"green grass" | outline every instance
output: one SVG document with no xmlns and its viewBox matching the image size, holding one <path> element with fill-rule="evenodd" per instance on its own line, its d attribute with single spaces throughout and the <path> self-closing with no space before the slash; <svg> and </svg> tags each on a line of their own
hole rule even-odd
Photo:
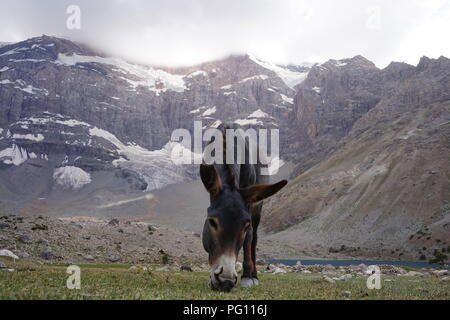
<svg viewBox="0 0 450 320">
<path fill-rule="evenodd" d="M 294 273 L 274 275 L 270 274 L 260 274 L 261 285 L 250 289 L 236 288 L 229 293 L 215 292 L 208 289 L 207 284 L 209 276 L 207 272 L 163 272 L 136 270 L 128 270 L 128 265 L 80 265 L 81 271 L 81 290 L 70 290 L 65 287 L 68 275 L 64 266 L 58 265 L 29 265 L 22 262 L 14 265 L 17 271 L 12 273 L 0 272 L 0 299 L 158 299 L 337 299 L 348 299 L 342 295 L 342 291 L 352 291 L 351 299 L 450 299 L 450 283 L 441 281 L 437 278 L 385 277 L 396 280 L 392 282 L 382 281 L 382 290 L 369 290 L 366 286 L 366 280 L 362 278 L 355 278 L 348 281 L 332 284 L 322 280 L 321 274 L 302 274 Z M 8 265 L 12 266 L 13 262 L 7 261 Z"/>
</svg>

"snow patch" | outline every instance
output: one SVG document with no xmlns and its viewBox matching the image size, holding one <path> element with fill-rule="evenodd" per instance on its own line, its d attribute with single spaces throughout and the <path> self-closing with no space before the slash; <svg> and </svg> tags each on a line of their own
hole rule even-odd
<svg viewBox="0 0 450 320">
<path fill-rule="evenodd" d="M 281 93 L 280 94 L 280 95 L 283 101 L 289 104 L 293 104 L 294 103 L 294 99 L 292 98 L 290 98 L 285 95 Z"/>
<path fill-rule="evenodd" d="M 77 167 L 71 166 L 62 167 L 56 168 L 55 167 L 53 177 L 56 183 L 61 186 L 65 189 L 70 189 L 77 190 L 81 188 L 85 185 L 91 183 L 91 178 L 90 174 L 81 169 Z"/>
<path fill-rule="evenodd" d="M 27 48 L 15 48 L 13 49 L 8 51 L 1 54 L 0 55 L 1 56 L 13 55 L 19 53 L 25 49 Z"/>
<path fill-rule="evenodd" d="M 33 62 L 37 63 L 42 62 L 47 62 L 47 60 L 45 59 L 9 59 L 10 62 L 20 63 L 21 62 Z"/>
<path fill-rule="evenodd" d="M 207 77 L 208 75 L 208 73 L 207 72 L 202 70 L 197 70 L 199 71 L 195 71 L 191 73 L 186 76 L 187 78 L 191 78 L 199 76 Z"/>
<path fill-rule="evenodd" d="M 281 159 L 278 157 L 273 157 L 268 160 L 268 171 L 269 175 L 277 174 L 279 170 L 284 164 L 285 162 Z"/>
<path fill-rule="evenodd" d="M 32 152 L 29 152 L 25 149 L 13 144 L 12 146 L 1 151 L 0 152 L 0 161 L 3 161 L 4 164 L 11 164 L 17 166 L 21 165 L 23 163 L 29 159 L 37 158 L 36 154 Z"/>
<path fill-rule="evenodd" d="M 260 121 L 256 119 L 238 119 L 233 122 L 235 123 L 242 126 L 251 125 L 262 125 L 264 124 Z"/>
<path fill-rule="evenodd" d="M 27 85 L 24 80 L 18 79 L 17 79 L 13 82 L 8 79 L 0 80 L 0 84 L 13 84 L 17 83 L 18 84 L 13 87 L 16 89 L 18 89 L 27 93 L 30 94 L 45 93 L 43 94 L 48 95 L 48 91 L 45 89 L 37 88 L 31 85 Z"/>
<path fill-rule="evenodd" d="M 269 78 L 267 75 L 254 75 L 256 76 L 248 77 L 238 82 L 240 83 L 244 83 L 251 80 L 265 80 Z"/>
<path fill-rule="evenodd" d="M 6 249 L 2 249 L 1 251 L 0 249 L 0 256 L 7 257 L 14 259 L 18 259 L 20 258 L 11 251 Z"/>
<path fill-rule="evenodd" d="M 344 62 L 340 60 L 338 60 L 335 62 L 335 66 L 340 67 L 346 66 L 348 63 Z"/>
<path fill-rule="evenodd" d="M 416 130 L 410 130 L 404 135 L 400 136 L 400 139 L 406 140 L 415 135 L 416 134 Z"/>
<path fill-rule="evenodd" d="M 193 110 L 188 113 L 192 114 L 196 114 L 199 113 L 207 107 L 200 107 L 198 108 Z"/>
<path fill-rule="evenodd" d="M 139 65 L 129 63 L 117 58 L 107 58 L 95 56 L 83 56 L 75 54 L 72 55 L 58 54 L 58 57 L 54 64 L 68 66 L 75 66 L 79 63 L 96 63 L 110 65 L 118 69 L 113 70 L 120 72 L 126 76 L 121 78 L 125 80 L 130 84 L 132 90 L 136 90 L 138 86 L 143 86 L 157 93 L 169 90 L 179 92 L 183 92 L 186 88 L 182 75 L 174 75 L 164 71 L 150 67 Z M 132 79 L 129 78 L 131 75 Z"/>
<path fill-rule="evenodd" d="M 255 111 L 248 116 L 248 118 L 270 118 L 269 114 L 268 114 L 264 112 L 260 109 L 259 109 Z"/>
<path fill-rule="evenodd" d="M 209 108 L 205 111 L 203 112 L 202 116 L 209 116 L 215 113 L 217 112 L 215 111 L 217 111 L 215 106 L 214 106 L 210 108 Z"/>
<path fill-rule="evenodd" d="M 289 87 L 293 89 L 297 85 L 301 83 L 307 78 L 308 72 L 293 71 L 287 68 L 268 62 L 262 60 L 256 57 L 255 55 L 249 54 L 249 58 L 256 63 L 265 68 L 274 72 L 278 77 L 282 79 L 285 84 Z"/>
<path fill-rule="evenodd" d="M 219 120 L 217 120 L 209 127 L 217 128 L 223 123 Z"/>
<path fill-rule="evenodd" d="M 17 122 L 16 123 L 16 124 L 21 125 L 27 125 L 31 124 L 36 125 L 40 125 L 44 124 L 53 123 L 64 125 L 70 127 L 81 126 L 85 126 L 90 127 L 90 124 L 80 121 L 73 119 L 68 119 L 62 115 L 60 114 L 53 114 L 49 112 L 45 112 L 45 114 L 49 116 L 47 117 L 33 117 L 25 118 Z"/>
<path fill-rule="evenodd" d="M 317 93 L 320 93 L 321 92 L 321 88 L 316 86 L 311 89 Z"/>
<path fill-rule="evenodd" d="M 15 139 L 19 139 L 35 141 L 39 142 L 44 140 L 44 136 L 41 134 L 36 134 L 38 135 L 32 134 L 13 134 L 12 138 Z"/>
<path fill-rule="evenodd" d="M 31 85 L 27 85 L 27 86 L 22 88 L 17 86 L 15 86 L 15 88 L 30 94 L 36 94 L 42 92 L 46 95 L 48 95 L 48 91 L 45 89 L 43 89 L 37 88 Z"/>
</svg>

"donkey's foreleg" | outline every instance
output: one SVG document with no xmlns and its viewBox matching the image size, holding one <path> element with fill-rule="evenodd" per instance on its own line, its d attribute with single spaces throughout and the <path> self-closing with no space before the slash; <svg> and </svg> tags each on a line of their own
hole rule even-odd
<svg viewBox="0 0 450 320">
<path fill-rule="evenodd" d="M 252 278 L 257 281 L 255 281 L 256 283 L 254 284 L 259 284 L 258 278 L 257 276 L 256 259 L 256 255 L 257 237 L 257 231 L 258 230 L 254 229 L 253 234 L 251 248 L 251 257 L 253 269 L 252 272 Z"/>
<path fill-rule="evenodd" d="M 253 231 L 251 249 L 251 255 L 253 267 L 252 276 L 254 284 L 258 286 L 259 282 L 257 275 L 256 257 L 257 239 L 258 241 L 257 232 L 260 221 L 260 216 L 261 218 L 260 212 L 254 212 L 256 213 L 252 215 L 252 226 Z"/>
<path fill-rule="evenodd" d="M 252 257 L 252 241 L 253 233 L 251 228 L 247 232 L 244 242 L 243 247 L 243 254 L 244 258 L 243 265 L 243 272 L 241 280 L 241 287 L 250 287 L 254 285 L 253 280 L 253 275 L 254 267 Z"/>
</svg>

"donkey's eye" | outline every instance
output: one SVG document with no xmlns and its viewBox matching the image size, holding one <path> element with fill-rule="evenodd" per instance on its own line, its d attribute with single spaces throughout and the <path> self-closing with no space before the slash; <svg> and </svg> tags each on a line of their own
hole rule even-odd
<svg viewBox="0 0 450 320">
<path fill-rule="evenodd" d="M 218 225 L 216 220 L 211 218 L 209 220 L 208 218 L 209 224 L 214 230 L 216 230 L 218 229 Z"/>
</svg>

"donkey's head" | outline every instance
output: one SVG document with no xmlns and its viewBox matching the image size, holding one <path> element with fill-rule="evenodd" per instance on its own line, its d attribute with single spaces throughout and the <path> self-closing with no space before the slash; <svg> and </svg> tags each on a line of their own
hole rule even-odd
<svg viewBox="0 0 450 320">
<path fill-rule="evenodd" d="M 201 165 L 200 172 L 201 178 L 205 187 L 210 194 L 211 204 L 207 211 L 207 217 L 204 225 L 203 234 L 203 246 L 208 253 L 211 270 L 209 285 L 212 289 L 223 291 L 229 291 L 236 285 L 238 276 L 235 267 L 237 257 L 247 235 L 252 229 L 252 219 L 250 211 L 251 205 L 254 205 L 277 192 L 288 183 L 284 180 L 274 184 L 255 185 L 241 189 L 223 182 L 216 168 L 212 165 Z"/>
</svg>

